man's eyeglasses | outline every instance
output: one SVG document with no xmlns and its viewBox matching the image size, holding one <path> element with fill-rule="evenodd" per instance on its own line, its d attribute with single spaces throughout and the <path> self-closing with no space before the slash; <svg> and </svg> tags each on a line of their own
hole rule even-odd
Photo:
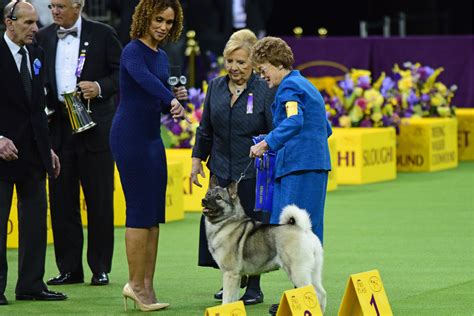
<svg viewBox="0 0 474 316">
<path fill-rule="evenodd" d="M 61 4 L 50 4 L 49 3 L 48 8 L 52 10 L 55 9 L 62 11 L 63 10 L 67 7 L 66 6 Z"/>
</svg>

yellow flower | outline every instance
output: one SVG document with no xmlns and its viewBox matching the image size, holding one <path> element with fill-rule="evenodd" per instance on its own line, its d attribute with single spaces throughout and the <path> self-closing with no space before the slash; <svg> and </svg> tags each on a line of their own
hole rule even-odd
<svg viewBox="0 0 474 316">
<path fill-rule="evenodd" d="M 377 122 L 381 121 L 383 116 L 381 112 L 376 112 L 371 115 L 371 119 L 375 122 Z"/>
<path fill-rule="evenodd" d="M 446 94 L 448 90 L 446 86 L 442 83 L 440 82 L 436 82 L 434 85 L 435 89 L 439 91 L 441 94 L 446 95 Z"/>
<path fill-rule="evenodd" d="M 383 104 L 384 100 L 384 99 L 380 92 L 374 89 L 369 89 L 364 92 L 364 98 L 366 98 L 368 102 L 368 108 L 376 107 L 380 107 Z"/>
<path fill-rule="evenodd" d="M 436 93 L 436 94 L 432 96 L 430 100 L 433 107 L 434 106 L 440 106 L 445 104 L 446 102 L 446 101 L 443 96 L 439 93 Z"/>
<path fill-rule="evenodd" d="M 358 97 L 362 95 L 363 93 L 363 89 L 359 87 L 355 87 L 353 91 L 354 95 Z"/>
<path fill-rule="evenodd" d="M 412 88 L 413 86 L 413 81 L 411 76 L 407 77 L 402 77 L 398 82 L 398 88 L 402 91 L 406 91 Z"/>
<path fill-rule="evenodd" d="M 371 72 L 367 70 L 357 69 L 352 69 L 351 72 L 351 78 L 355 85 L 356 84 L 357 84 L 359 77 L 366 76 L 370 78 L 371 78 Z"/>
<path fill-rule="evenodd" d="M 339 118 L 339 125 L 342 127 L 351 127 L 351 121 L 349 117 L 345 115 Z"/>
</svg>

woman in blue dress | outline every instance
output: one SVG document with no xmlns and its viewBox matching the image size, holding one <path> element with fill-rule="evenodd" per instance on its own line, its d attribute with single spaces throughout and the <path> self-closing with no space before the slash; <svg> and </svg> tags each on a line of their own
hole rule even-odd
<svg viewBox="0 0 474 316">
<path fill-rule="evenodd" d="M 110 138 L 112 152 L 118 168 L 126 202 L 126 231 L 125 235 L 126 249 L 129 271 L 129 280 L 123 289 L 123 297 L 133 299 L 142 311 L 158 310 L 170 305 L 166 303 L 158 303 L 153 285 L 159 235 L 159 224 L 165 222 L 165 197 L 167 181 L 167 170 L 165 149 L 160 134 L 160 122 L 162 113 L 171 113 L 175 119 L 184 118 L 184 110 L 178 100 L 186 97 L 187 92 L 184 87 L 172 92 L 167 83 L 169 68 L 167 54 L 158 46 L 169 40 L 176 41 L 180 36 L 183 20 L 182 8 L 178 0 L 141 0 L 135 9 L 130 33 L 132 40 L 123 50 L 120 68 L 120 103 L 114 118 Z"/>
<path fill-rule="evenodd" d="M 328 173 L 331 167 L 327 138 L 333 133 L 326 117 L 325 104 L 318 90 L 296 70 L 292 70 L 294 59 L 291 49 L 282 39 L 273 37 L 265 37 L 256 43 L 252 51 L 252 61 L 256 69 L 267 82 L 270 87 L 278 87 L 272 109 L 274 129 L 259 143 L 250 148 L 250 157 L 260 157 L 266 150 L 270 149 L 277 152 L 275 167 L 275 180 L 272 211 L 270 224 L 278 224 L 282 208 L 289 204 L 295 204 L 309 213 L 313 231 L 323 243 L 323 231 L 324 209 Z M 276 313 L 278 305 L 274 305 L 270 310 L 271 315 Z"/>
</svg>

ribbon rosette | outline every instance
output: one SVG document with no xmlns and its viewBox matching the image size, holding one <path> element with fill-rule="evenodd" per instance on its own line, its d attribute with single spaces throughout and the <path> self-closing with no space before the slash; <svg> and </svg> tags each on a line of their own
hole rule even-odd
<svg viewBox="0 0 474 316">
<path fill-rule="evenodd" d="M 33 63 L 33 67 L 34 73 L 35 75 L 39 75 L 40 70 L 42 66 L 42 65 L 41 61 L 37 58 L 36 58 Z"/>
</svg>

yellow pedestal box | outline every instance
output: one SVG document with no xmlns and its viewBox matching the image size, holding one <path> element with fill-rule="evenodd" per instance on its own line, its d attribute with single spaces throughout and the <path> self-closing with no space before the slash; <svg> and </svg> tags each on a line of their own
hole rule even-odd
<svg viewBox="0 0 474 316">
<path fill-rule="evenodd" d="M 180 185 L 182 176 L 182 162 L 168 162 L 168 179 L 166 197 L 166 222 L 183 219 L 184 218 L 183 195 Z M 125 226 L 125 217 L 126 205 L 119 174 L 117 168 L 115 168 L 114 183 L 114 226 Z M 83 225 L 87 226 L 87 208 L 82 190 L 81 188 L 80 197 L 80 201 L 81 217 Z"/>
<path fill-rule="evenodd" d="M 411 118 L 409 119 L 403 119 L 400 126 L 400 132 L 397 138 L 397 170 L 414 172 L 425 171 L 429 172 L 434 171 L 448 169 L 457 167 L 458 163 L 457 120 L 452 118 Z"/>
<path fill-rule="evenodd" d="M 337 189 L 337 172 L 336 161 L 337 153 L 336 142 L 336 138 L 332 136 L 328 138 L 329 152 L 330 150 L 331 163 L 331 169 L 333 169 L 329 172 L 328 179 L 327 191 L 333 191 Z"/>
<path fill-rule="evenodd" d="M 18 217 L 17 203 L 17 199 L 16 190 L 14 190 L 13 195 L 12 202 L 9 219 L 7 225 L 7 248 L 18 248 L 19 244 Z M 49 209 L 47 211 L 47 243 L 50 244 L 53 242 L 53 236 L 51 226 L 51 219 Z"/>
<path fill-rule="evenodd" d="M 190 176 L 192 165 L 192 158 L 191 160 L 192 149 L 166 149 L 167 159 L 168 163 L 177 162 L 182 162 L 183 166 L 182 169 L 182 189 L 184 196 L 184 207 L 183 205 L 185 211 L 195 211 L 200 212 L 202 211 L 201 200 L 205 195 L 207 191 L 209 179 L 209 170 L 204 165 L 205 178 L 199 177 L 200 183 L 202 184 L 202 188 L 198 187 L 191 182 Z"/>
<path fill-rule="evenodd" d="M 336 140 L 336 144 L 337 152 L 335 156 L 331 157 L 335 164 L 337 169 L 337 184 L 364 184 L 392 180 L 396 178 L 396 137 L 394 128 L 333 128 L 333 136 Z"/>
<path fill-rule="evenodd" d="M 456 115 L 458 122 L 458 157 L 460 161 L 469 160 L 474 160 L 474 108 L 457 108 L 456 111 Z"/>
</svg>

